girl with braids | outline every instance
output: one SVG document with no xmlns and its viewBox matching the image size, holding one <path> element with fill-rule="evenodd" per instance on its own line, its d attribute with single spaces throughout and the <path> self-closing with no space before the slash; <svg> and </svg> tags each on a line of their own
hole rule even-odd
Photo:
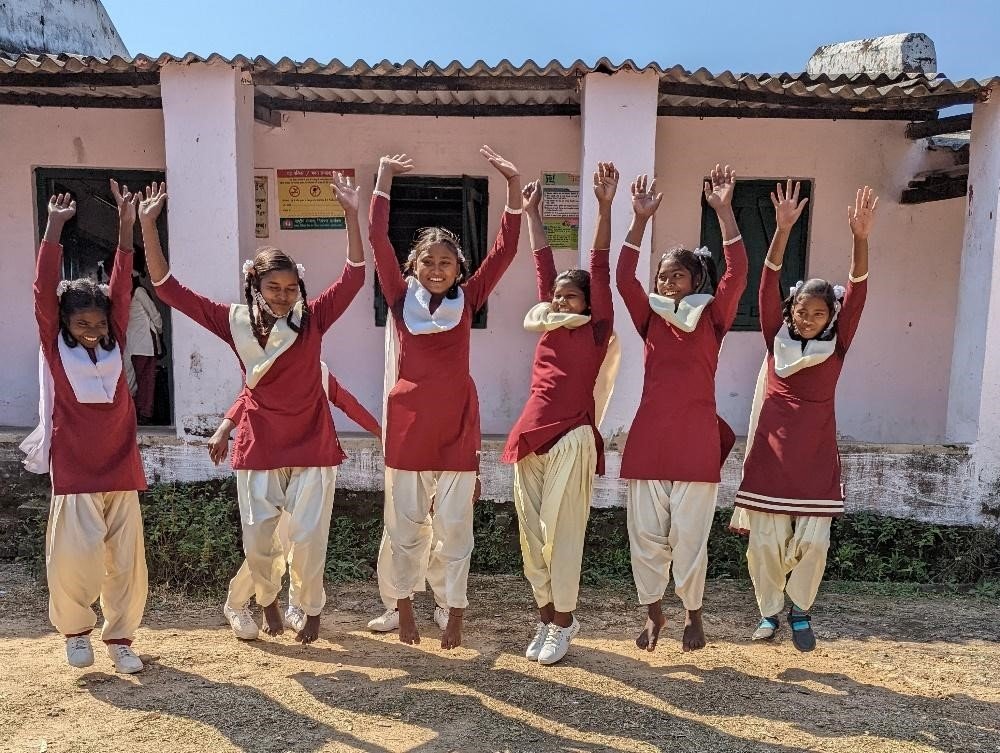
<svg viewBox="0 0 1000 753">
<path fill-rule="evenodd" d="M 564 658 L 581 625 L 575 616 L 586 527 L 589 516 L 594 473 L 604 473 L 603 441 L 598 428 L 617 372 L 619 349 L 609 349 L 614 334 L 609 261 L 612 203 L 620 176 L 613 163 L 600 163 L 592 179 L 599 209 L 590 258 L 590 271 L 571 269 L 557 274 L 540 212 L 541 188 L 536 181 L 524 187 L 524 206 L 535 263 L 539 303 L 531 308 L 524 320 L 525 330 L 540 333 L 533 360 L 530 396 L 509 436 L 501 460 L 514 465 L 514 500 L 517 513 L 524 570 L 538 607 L 538 623 L 524 656 L 548 666 Z"/>
<path fill-rule="evenodd" d="M 835 419 L 835 392 L 845 357 L 856 332 L 867 293 L 868 240 L 878 199 L 867 186 L 857 191 L 855 206 L 847 210 L 854 243 L 847 290 L 819 278 L 795 285 L 783 302 L 779 290 L 780 272 L 789 235 L 808 199 L 799 200 L 799 184 L 788 181 L 784 191 L 779 183 L 771 197 L 776 213 L 776 228 L 762 274 L 759 291 L 761 330 L 768 350 L 758 380 L 751 417 L 743 477 L 737 496 L 732 529 L 749 530 L 748 565 L 762 619 L 752 637 L 755 641 L 774 638 L 787 593 L 792 603 L 788 616 L 794 646 L 801 651 L 812 651 L 816 645 L 808 611 L 815 600 L 823 575 L 830 538 L 831 519 L 845 511 Z"/>
<path fill-rule="evenodd" d="M 136 438 L 136 415 L 124 373 L 123 355 L 128 324 L 133 256 L 133 229 L 139 196 L 111 180 L 111 189 L 119 212 L 119 235 L 109 287 L 84 279 L 60 282 L 63 249 L 59 242 L 64 225 L 76 213 L 76 204 L 67 193 L 51 197 L 48 206 L 48 224 L 39 249 L 34 287 L 35 313 L 40 335 L 40 426 L 20 445 L 27 454 L 24 466 L 36 473 L 49 472 L 53 489 L 46 540 L 46 572 L 49 590 L 49 615 L 54 626 L 66 639 L 67 661 L 76 668 L 88 667 L 95 661 L 90 636 L 97 620 L 91 604 L 100 597 L 104 621 L 101 637 L 118 672 L 141 672 L 143 664 L 130 645 L 142 618 L 147 594 L 147 575 L 138 492 L 147 488 Z"/>
<path fill-rule="evenodd" d="M 714 265 L 707 249 L 675 249 L 663 254 L 658 264 L 652 293 L 647 295 L 636 276 L 639 243 L 662 198 L 643 174 L 632 184 L 633 220 L 617 266 L 617 285 L 637 329 L 645 342 L 645 371 L 641 400 L 623 451 L 620 477 L 628 480 L 627 520 L 633 571 L 640 604 L 647 606 L 647 619 L 635 643 L 642 649 L 653 651 L 666 621 L 661 602 L 673 570 L 674 587 L 686 611 L 682 647 L 686 652 L 706 646 L 701 610 L 707 566 L 707 542 L 715 511 L 722 462 L 733 444 L 733 433 L 716 414 L 715 381 L 720 346 L 735 318 L 738 303 L 746 285 L 748 260 L 731 205 L 736 173 L 717 164 L 704 184 L 704 199 L 715 211 L 721 226 L 726 269 L 717 285 Z"/>
<path fill-rule="evenodd" d="M 171 275 L 160 245 L 155 223 L 167 199 L 165 184 L 152 184 L 139 208 L 149 271 L 160 298 L 226 342 L 236 353 L 245 377 L 242 414 L 232 452 L 232 466 L 235 470 L 246 560 L 253 578 L 256 601 L 264 610 L 264 632 L 273 636 L 284 632 L 278 598 L 286 558 L 275 532 L 282 509 L 290 515 L 289 535 L 293 602 L 289 605 L 306 616 L 295 639 L 306 644 L 318 638 L 321 612 L 326 600 L 323 578 L 337 467 L 344 458 L 329 410 L 320 371 L 321 342 L 323 335 L 342 314 L 363 285 L 365 263 L 358 214 L 358 192 L 349 179 L 338 175 L 332 185 L 345 212 L 348 235 L 348 259 L 340 278 L 316 298 L 308 301 L 302 268 L 280 249 L 264 247 L 243 268 L 245 304 L 216 303 L 187 289 Z M 224 612 L 238 638 L 256 637 L 256 627 L 247 603 L 227 603 Z"/>
<path fill-rule="evenodd" d="M 520 226 L 521 186 L 517 168 L 486 145 L 479 151 L 506 180 L 506 205 L 495 244 L 475 274 L 469 275 L 457 236 L 439 227 L 422 230 L 402 271 L 388 237 L 389 194 L 394 176 L 412 170 L 413 162 L 404 154 L 382 157 L 371 206 L 370 235 L 378 276 L 392 319 L 387 324 L 385 438 L 384 442 L 386 470 L 385 533 L 390 549 L 388 577 L 381 573 L 398 610 L 400 640 L 410 644 L 420 642 L 410 596 L 429 581 L 436 600 L 435 621 L 444 625 L 441 646 L 447 650 L 460 645 L 473 537 L 472 510 L 480 445 L 480 425 L 476 388 L 470 373 L 471 322 L 476 311 L 482 307 L 515 256 Z"/>
</svg>

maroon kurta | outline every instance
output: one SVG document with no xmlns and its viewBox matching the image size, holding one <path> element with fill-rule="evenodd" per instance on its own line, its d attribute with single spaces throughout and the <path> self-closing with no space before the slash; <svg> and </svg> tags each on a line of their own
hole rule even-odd
<svg viewBox="0 0 1000 753">
<path fill-rule="evenodd" d="M 318 467 L 339 465 L 345 457 L 337 438 L 321 379 L 320 355 L 323 335 L 344 311 L 362 287 L 365 276 L 364 266 L 346 264 L 339 279 L 310 303 L 310 318 L 291 346 L 277 358 L 268 371 L 252 389 L 245 387 L 242 395 L 245 411 L 239 424 L 232 454 L 232 467 L 237 470 L 269 470 L 286 467 Z M 186 288 L 171 275 L 156 285 L 157 295 L 163 303 L 180 311 L 227 343 L 236 352 L 230 326 L 230 305 L 214 302 Z M 247 370 L 240 359 L 240 369 Z"/>
<path fill-rule="evenodd" d="M 785 378 L 779 377 L 774 370 L 773 341 L 783 324 L 782 303 L 779 287 L 779 272 L 765 266 L 761 279 L 759 298 L 762 332 L 767 348 L 766 388 L 750 451 L 745 461 L 743 479 L 736 497 L 736 506 L 759 511 L 834 517 L 842 512 L 844 495 L 841 483 L 841 468 L 835 419 L 835 392 L 846 354 L 856 332 L 867 294 L 867 281 L 849 282 L 837 325 L 837 337 L 835 351 L 822 363 L 803 369 Z"/>
<path fill-rule="evenodd" d="M 715 379 L 721 342 L 734 321 L 739 300 L 745 288 L 748 265 L 746 251 L 741 239 L 724 247 L 726 270 L 718 284 L 714 299 L 705 308 L 694 331 L 688 333 L 670 325 L 650 307 L 648 295 L 636 276 L 639 252 L 628 246 L 623 248 L 617 266 L 617 285 L 637 330 L 645 342 L 645 369 L 642 396 L 623 451 L 620 478 L 633 479 L 718 483 L 720 479 L 720 420 L 716 414 Z"/>
<path fill-rule="evenodd" d="M 520 226 L 520 214 L 503 212 L 499 233 L 490 252 L 477 271 L 462 286 L 464 293 L 464 311 L 457 326 L 445 332 L 415 335 L 408 330 L 402 316 L 406 285 L 388 236 L 389 201 L 381 195 L 373 195 L 370 214 L 370 239 L 380 282 L 399 340 L 397 381 L 387 397 L 385 464 L 392 469 L 415 471 L 476 471 L 481 440 L 478 398 L 469 363 L 472 317 L 483 306 L 516 254 Z"/>
<path fill-rule="evenodd" d="M 597 452 L 597 474 L 604 475 L 603 439 L 597 427 L 594 394 L 596 380 L 606 355 L 613 328 L 613 309 L 610 285 L 609 252 L 605 250 L 591 250 L 590 255 L 591 284 L 590 291 L 591 322 L 574 329 L 561 327 L 541 334 L 534 356 L 529 399 L 509 435 L 501 461 L 512 464 L 532 453 L 545 453 L 568 431 L 588 424 L 593 430 Z M 551 248 L 547 246 L 534 252 L 539 302 L 551 301 L 556 272 Z"/>
<path fill-rule="evenodd" d="M 44 241 L 39 248 L 34 286 L 35 312 L 43 354 L 53 377 L 54 389 L 50 458 L 53 493 L 57 495 L 139 490 L 147 489 L 136 436 L 136 414 L 122 368 L 112 403 L 78 403 L 59 355 L 60 322 L 56 289 L 61 277 L 62 246 Z M 132 252 L 117 248 L 110 281 L 111 308 L 109 326 L 124 354 L 131 293 Z"/>
</svg>

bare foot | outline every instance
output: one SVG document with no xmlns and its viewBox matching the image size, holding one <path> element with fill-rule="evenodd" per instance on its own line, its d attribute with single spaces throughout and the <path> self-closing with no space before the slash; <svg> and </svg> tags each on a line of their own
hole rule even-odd
<svg viewBox="0 0 1000 753">
<path fill-rule="evenodd" d="M 409 598 L 397 600 L 397 610 L 399 614 L 399 638 L 401 642 L 412 645 L 420 643 L 420 638 L 413 613 L 412 602 Z"/>
<path fill-rule="evenodd" d="M 318 637 L 320 625 L 320 615 L 307 616 L 305 625 L 302 630 L 296 634 L 295 640 L 303 644 L 308 644 L 314 642 Z"/>
<path fill-rule="evenodd" d="M 449 617 L 447 625 L 442 635 L 441 642 L 441 648 L 448 650 L 461 646 L 462 640 L 462 630 L 464 618 L 464 609 L 451 608 L 449 611 Z"/>
<path fill-rule="evenodd" d="M 280 612 L 280 608 L 277 598 L 270 604 L 263 608 L 264 623 L 263 630 L 268 636 L 277 636 L 282 634 L 284 630 L 283 620 Z"/>
<path fill-rule="evenodd" d="M 666 619 L 662 612 L 660 602 L 656 602 L 648 606 L 648 612 L 646 622 L 643 629 L 638 636 L 635 642 L 638 648 L 651 652 L 655 650 L 660 632 L 666 626 Z"/>
<path fill-rule="evenodd" d="M 685 625 L 682 637 L 682 645 L 683 651 L 687 652 L 702 649 L 706 646 L 706 640 L 702 618 L 702 609 L 687 611 L 686 616 Z"/>
</svg>

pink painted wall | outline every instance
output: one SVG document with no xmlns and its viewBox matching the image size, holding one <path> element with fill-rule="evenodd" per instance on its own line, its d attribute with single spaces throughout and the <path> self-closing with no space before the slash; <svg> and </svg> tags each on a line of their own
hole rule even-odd
<svg viewBox="0 0 1000 753">
<path fill-rule="evenodd" d="M 0 375 L 0 425 L 31 426 L 37 419 L 38 390 L 37 363 L 38 338 L 33 315 L 32 284 L 37 243 L 34 167 L 80 167 L 154 169 L 162 170 L 164 166 L 162 113 L 157 110 L 51 109 L 17 106 L 0 106 L 0 122 L 3 126 L 0 142 L 0 195 L 4 196 L 0 211 L 0 254 L 6 287 L 0 311 Z"/>
<path fill-rule="evenodd" d="M 850 263 L 851 237 L 845 213 L 857 187 L 869 183 L 880 196 L 878 222 L 871 239 L 871 273 L 868 304 L 842 377 L 838 395 L 838 427 L 842 437 L 856 441 L 894 443 L 940 443 L 944 438 L 964 220 L 964 199 L 905 206 L 897 203 L 902 189 L 914 174 L 945 158 L 903 138 L 904 123 L 883 122 L 705 119 L 660 117 L 658 131 L 656 172 L 665 197 L 654 230 L 654 253 L 677 243 L 692 244 L 698 241 L 700 224 L 699 186 L 705 171 L 717 162 L 733 164 L 741 178 L 796 176 L 814 180 L 807 274 L 845 283 Z M 756 377 L 764 351 L 759 331 L 729 333 L 723 347 L 717 384 L 720 411 L 739 434 L 745 434 Z"/>
<path fill-rule="evenodd" d="M 380 155 L 405 150 L 416 162 L 415 174 L 446 176 L 489 176 L 490 239 L 497 232 L 499 217 L 505 202 L 505 182 L 477 152 L 485 142 L 516 162 L 525 181 L 545 170 L 576 171 L 580 160 L 579 118 L 452 118 L 369 116 L 287 113 L 279 130 L 257 125 L 255 143 L 256 174 L 269 171 L 271 178 L 271 236 L 265 242 L 279 246 L 307 266 L 307 285 L 312 296 L 338 274 L 346 254 L 346 231 L 278 231 L 273 169 L 355 167 L 367 207 Z M 480 392 L 483 433 L 506 433 L 518 415 L 527 396 L 535 336 L 525 332 L 520 323 L 535 297 L 534 270 L 525 226 L 522 232 L 519 254 L 489 301 L 488 329 L 472 332 L 472 370 Z M 384 328 L 374 327 L 373 265 L 369 263 L 367 286 L 325 338 L 324 357 L 344 383 L 375 415 L 381 415 Z M 573 252 L 557 252 L 562 267 L 575 266 L 578 258 Z M 339 428 L 356 429 L 339 414 L 335 417 Z"/>
</svg>

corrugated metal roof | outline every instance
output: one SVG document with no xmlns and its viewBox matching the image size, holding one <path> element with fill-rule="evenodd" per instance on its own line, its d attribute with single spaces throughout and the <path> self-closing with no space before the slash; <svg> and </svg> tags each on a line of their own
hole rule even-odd
<svg viewBox="0 0 1000 753">
<path fill-rule="evenodd" d="M 702 67 L 692 72 L 680 66 L 665 68 L 656 63 L 638 64 L 634 60 L 561 63 L 553 60 L 544 66 L 530 60 L 518 66 L 505 59 L 493 66 L 481 60 L 470 65 L 382 61 L 377 63 L 306 60 L 298 63 L 286 57 L 274 62 L 264 57 L 175 55 L 100 58 L 75 55 L 24 55 L 0 58 L 0 102 L 14 102 L 20 97 L 57 105 L 60 98 L 82 103 L 88 100 L 124 100 L 124 106 L 159 106 L 159 69 L 168 64 L 216 63 L 236 66 L 252 72 L 259 103 L 278 109 L 311 109 L 334 112 L 408 112 L 417 107 L 439 114 L 455 110 L 501 114 L 507 111 L 576 114 L 579 110 L 579 78 L 592 72 L 655 71 L 660 80 L 660 112 L 667 114 L 725 114 L 773 116 L 778 110 L 793 117 L 886 116 L 921 118 L 943 107 L 980 100 L 991 86 L 1000 85 L 1000 77 L 956 81 L 911 72 L 899 75 L 811 76 L 804 73 L 738 74 L 728 71 L 715 74 Z M 141 105 L 140 100 L 158 100 Z"/>
</svg>

